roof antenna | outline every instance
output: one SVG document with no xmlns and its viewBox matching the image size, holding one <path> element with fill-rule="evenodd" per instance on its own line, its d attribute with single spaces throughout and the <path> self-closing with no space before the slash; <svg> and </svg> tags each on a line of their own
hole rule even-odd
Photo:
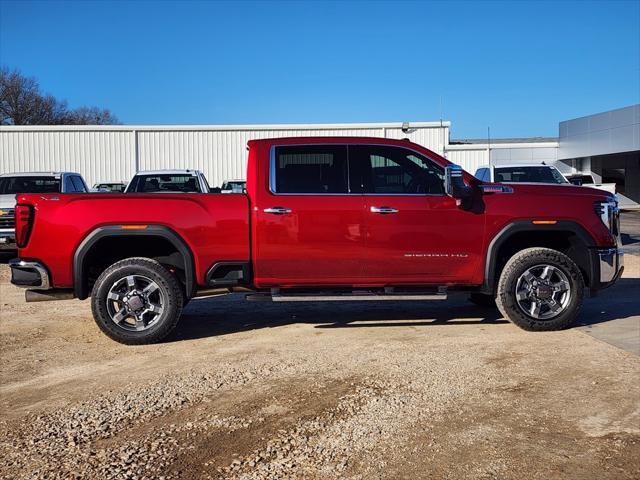
<svg viewBox="0 0 640 480">
<path fill-rule="evenodd" d="M 445 139 L 445 134 L 443 126 L 443 99 L 441 94 L 439 98 L 440 121 L 440 128 L 442 136 L 442 154 L 446 159 L 447 150 L 446 152 Z"/>
<path fill-rule="evenodd" d="M 493 165 L 492 164 L 491 157 L 491 141 L 490 130 L 490 126 L 488 126 L 487 129 L 487 144 L 488 158 L 489 166 Z"/>
</svg>

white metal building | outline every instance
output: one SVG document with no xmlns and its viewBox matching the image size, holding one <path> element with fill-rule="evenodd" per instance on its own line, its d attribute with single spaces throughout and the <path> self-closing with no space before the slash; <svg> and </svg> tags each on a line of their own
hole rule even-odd
<svg viewBox="0 0 640 480">
<path fill-rule="evenodd" d="M 620 204 L 626 208 L 640 206 L 640 104 L 634 105 L 561 122 L 559 126 L 559 142 L 558 159 L 578 170 L 590 173 L 597 182 L 615 183 Z"/>
</svg>

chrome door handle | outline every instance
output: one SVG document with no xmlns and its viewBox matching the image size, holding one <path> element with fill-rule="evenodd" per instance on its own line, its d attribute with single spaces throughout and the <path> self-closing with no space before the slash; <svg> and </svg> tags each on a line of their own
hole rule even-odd
<svg viewBox="0 0 640 480">
<path fill-rule="evenodd" d="M 393 214 L 398 213 L 399 210 L 391 207 L 385 207 L 387 206 L 379 207 L 371 206 L 369 210 L 373 213 L 386 214 Z"/>
<path fill-rule="evenodd" d="M 282 207 L 269 207 L 271 208 L 266 208 L 262 211 L 265 213 L 280 215 L 287 214 L 291 213 L 293 211 L 291 209 Z"/>
</svg>

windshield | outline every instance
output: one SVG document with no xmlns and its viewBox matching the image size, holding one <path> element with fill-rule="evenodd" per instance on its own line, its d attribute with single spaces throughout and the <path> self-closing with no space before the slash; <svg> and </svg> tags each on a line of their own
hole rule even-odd
<svg viewBox="0 0 640 480">
<path fill-rule="evenodd" d="M 0 178 L 0 194 L 36 193 L 60 193 L 60 179 L 50 176 L 18 176 L 16 177 L 4 177 Z"/>
<path fill-rule="evenodd" d="M 194 192 L 199 193 L 200 189 L 196 177 L 192 175 L 187 175 L 173 174 L 171 175 L 139 175 L 133 178 L 131 189 L 128 192 L 148 193 L 163 192 Z"/>
<path fill-rule="evenodd" d="M 530 167 L 513 167 L 495 168 L 495 182 L 540 183 L 544 183 L 561 184 L 568 183 L 559 171 L 554 168 L 546 166 L 534 166 Z"/>
</svg>

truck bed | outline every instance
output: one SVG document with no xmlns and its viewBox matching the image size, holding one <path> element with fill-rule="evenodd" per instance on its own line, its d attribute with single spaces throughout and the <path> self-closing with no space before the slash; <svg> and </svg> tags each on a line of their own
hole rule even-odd
<svg viewBox="0 0 640 480">
<path fill-rule="evenodd" d="M 158 194 L 97 194 L 76 194 L 18 195 L 18 203 L 33 204 L 35 212 L 35 218 L 28 245 L 21 250 L 21 258 L 37 257 L 44 262 L 55 275 L 54 282 L 57 287 L 73 287 L 73 263 L 74 253 L 85 237 L 98 227 L 111 225 L 134 229 L 152 225 L 168 227 L 183 239 L 192 252 L 197 283 L 203 286 L 207 270 L 217 261 L 249 261 L 249 200 L 245 194 L 198 194 L 194 193 Z"/>
</svg>

